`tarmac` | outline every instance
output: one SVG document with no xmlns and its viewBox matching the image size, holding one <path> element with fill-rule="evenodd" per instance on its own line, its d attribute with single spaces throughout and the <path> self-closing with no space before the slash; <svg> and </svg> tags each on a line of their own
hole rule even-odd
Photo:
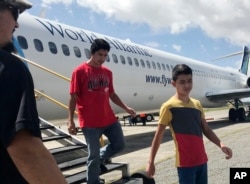
<svg viewBox="0 0 250 184">
<path fill-rule="evenodd" d="M 227 116 L 229 110 L 218 110 L 205 112 L 208 123 L 211 128 L 226 146 L 230 147 L 233 151 L 233 157 L 229 160 L 225 159 L 224 153 L 204 136 L 204 140 L 205 146 L 209 160 L 208 163 L 208 184 L 230 184 L 229 180 L 230 168 L 237 168 L 239 167 L 250 168 L 250 155 L 249 157 L 250 149 L 250 117 L 244 122 L 229 122 Z M 126 148 L 118 155 L 112 158 L 112 162 L 119 163 L 128 163 L 130 174 L 132 174 L 145 169 L 148 159 L 151 145 L 157 125 L 157 118 L 156 121 L 148 122 L 146 126 L 142 126 L 142 122 L 134 126 L 129 126 L 128 122 L 121 122 L 126 142 Z M 156 184 L 178 184 L 178 178 L 175 166 L 175 148 L 170 131 L 167 127 L 163 140 L 155 158 L 156 168 L 156 172 L 154 177 Z M 121 171 L 113 171 L 113 172 L 102 175 L 101 178 L 105 179 L 107 184 L 114 182 L 121 177 Z M 76 137 L 84 141 L 83 133 L 78 133 Z M 56 124 L 66 131 L 65 123 Z"/>
</svg>

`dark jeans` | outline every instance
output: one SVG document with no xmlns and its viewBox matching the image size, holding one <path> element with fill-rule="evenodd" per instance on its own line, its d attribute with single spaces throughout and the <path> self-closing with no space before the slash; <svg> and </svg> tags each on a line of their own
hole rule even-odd
<svg viewBox="0 0 250 184">
<path fill-rule="evenodd" d="M 205 164 L 197 166 L 191 167 L 179 167 L 177 168 L 179 179 L 179 184 L 207 184 L 208 182 L 207 165 L 207 163 L 205 163 Z"/>
<path fill-rule="evenodd" d="M 83 128 L 82 130 L 86 140 L 88 149 L 87 174 L 87 183 L 90 184 L 99 184 L 99 175 L 101 171 L 100 169 L 100 165 L 105 159 L 109 159 L 117 153 L 121 151 L 125 146 L 125 142 L 124 137 L 121 126 L 119 122 L 117 122 L 109 126 L 100 128 Z M 100 138 L 103 134 L 104 135 L 108 138 L 109 142 L 108 144 L 101 148 L 100 147 Z"/>
</svg>

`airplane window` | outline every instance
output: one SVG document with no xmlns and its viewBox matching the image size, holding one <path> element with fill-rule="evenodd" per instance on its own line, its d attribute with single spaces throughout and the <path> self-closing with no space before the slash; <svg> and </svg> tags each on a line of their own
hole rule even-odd
<svg viewBox="0 0 250 184">
<path fill-rule="evenodd" d="M 145 68 L 145 64 L 144 60 L 141 59 L 140 62 L 141 62 L 141 66 L 144 68 Z"/>
<path fill-rule="evenodd" d="M 28 49 L 28 44 L 26 38 L 22 36 L 17 36 L 17 39 L 19 44 L 22 49 Z"/>
<path fill-rule="evenodd" d="M 146 59 L 147 67 L 150 68 L 151 68 L 150 62 L 147 60 Z"/>
<path fill-rule="evenodd" d="M 48 45 L 51 53 L 56 54 L 57 54 L 57 48 L 55 43 L 53 42 L 49 42 Z"/>
<path fill-rule="evenodd" d="M 120 55 L 120 59 L 122 64 L 125 64 L 125 60 L 124 56 Z"/>
<path fill-rule="evenodd" d="M 42 52 L 44 50 L 42 42 L 38 39 L 34 39 L 33 41 L 36 49 L 37 51 Z"/>
<path fill-rule="evenodd" d="M 171 65 L 171 71 L 172 71 L 174 67 Z"/>
<path fill-rule="evenodd" d="M 69 56 L 70 55 L 70 51 L 68 46 L 64 44 L 62 44 L 62 49 L 65 56 Z"/>
<path fill-rule="evenodd" d="M 76 57 L 81 58 L 81 52 L 79 48 L 80 47 L 75 46 L 73 47 L 74 51 Z"/>
<path fill-rule="evenodd" d="M 161 66 L 160 63 L 157 63 L 157 66 L 159 70 L 161 70 Z"/>
<path fill-rule="evenodd" d="M 138 68 L 139 64 L 139 63 L 137 59 L 135 57 L 134 60 L 135 64 Z"/>
<path fill-rule="evenodd" d="M 170 68 L 168 64 L 166 64 L 167 69 L 170 73 Z"/>
<path fill-rule="evenodd" d="M 129 65 L 133 66 L 132 65 L 132 59 L 129 57 L 127 57 L 127 58 Z"/>
<path fill-rule="evenodd" d="M 156 66 L 154 62 L 152 60 L 152 65 L 153 69 L 156 69 Z"/>
<path fill-rule="evenodd" d="M 90 59 L 91 56 L 90 51 L 89 49 L 84 49 L 85 55 L 87 59 Z"/>
<path fill-rule="evenodd" d="M 108 54 L 106 57 L 106 61 L 109 62 L 110 62 L 110 58 Z"/>
<path fill-rule="evenodd" d="M 118 59 L 116 55 L 114 54 L 112 54 L 112 56 L 114 63 L 118 63 Z"/>
<path fill-rule="evenodd" d="M 164 64 L 162 64 L 162 67 L 165 72 L 166 68 Z"/>
</svg>

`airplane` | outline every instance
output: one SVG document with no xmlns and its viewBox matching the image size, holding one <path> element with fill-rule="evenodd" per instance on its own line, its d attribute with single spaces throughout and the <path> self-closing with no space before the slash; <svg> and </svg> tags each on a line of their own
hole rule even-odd
<svg viewBox="0 0 250 184">
<path fill-rule="evenodd" d="M 115 91 L 128 106 L 132 107 L 138 112 L 144 112 L 159 109 L 162 103 L 175 93 L 175 89 L 171 84 L 172 77 L 171 72 L 175 65 L 184 63 L 190 66 L 193 71 L 193 89 L 190 95 L 200 101 L 204 108 L 217 107 L 225 106 L 229 102 L 233 104 L 233 107 L 229 109 L 229 121 L 245 120 L 246 116 L 245 110 L 241 105 L 241 98 L 250 97 L 250 87 L 249 52 L 248 47 L 244 46 L 243 58 L 240 70 L 230 70 L 200 61 L 176 55 L 141 45 L 125 40 L 79 28 L 24 13 L 20 15 L 19 22 L 19 27 L 14 33 L 14 41 L 17 49 L 30 70 L 32 74 L 36 90 L 37 104 L 39 115 L 46 120 L 61 119 L 67 118 L 67 107 L 69 96 L 69 82 L 74 68 L 90 58 L 90 45 L 95 38 L 103 38 L 111 44 L 111 49 L 104 65 L 112 70 L 114 78 L 114 83 Z M 118 114 L 125 111 L 111 103 L 114 113 Z"/>
</svg>

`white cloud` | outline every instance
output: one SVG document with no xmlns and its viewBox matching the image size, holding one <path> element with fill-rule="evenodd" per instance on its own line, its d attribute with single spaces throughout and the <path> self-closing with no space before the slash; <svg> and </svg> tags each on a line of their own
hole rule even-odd
<svg viewBox="0 0 250 184">
<path fill-rule="evenodd" d="M 174 45 L 171 46 L 177 51 L 180 52 L 182 47 L 179 45 L 174 44 Z"/>
<path fill-rule="evenodd" d="M 114 0 L 43 0 L 43 4 L 57 3 L 61 3 L 68 5 L 72 3 L 76 3 L 80 6 L 88 8 L 95 12 L 103 14 L 108 18 L 112 17 L 116 20 L 133 24 L 146 24 L 154 31 L 158 32 L 166 30 L 173 34 L 178 34 L 194 27 L 198 27 L 204 31 L 209 37 L 216 38 L 223 38 L 236 45 L 244 45 L 250 43 L 250 38 L 249 34 L 250 26 L 248 22 L 248 15 L 250 11 L 250 0 L 239 0 L 235 1 L 231 0 L 185 0 L 187 1 L 179 0 L 169 0 L 165 1 L 159 0 L 150 1 L 140 0 L 125 0 L 127 1 Z"/>
<path fill-rule="evenodd" d="M 48 5 L 48 4 L 57 3 L 62 3 L 66 5 L 70 5 L 73 1 L 74 3 L 74 0 L 42 0 L 42 3 Z"/>
<path fill-rule="evenodd" d="M 143 45 L 145 45 L 149 47 L 156 48 L 157 48 L 161 45 L 159 43 L 155 42 L 148 42 Z"/>
</svg>

